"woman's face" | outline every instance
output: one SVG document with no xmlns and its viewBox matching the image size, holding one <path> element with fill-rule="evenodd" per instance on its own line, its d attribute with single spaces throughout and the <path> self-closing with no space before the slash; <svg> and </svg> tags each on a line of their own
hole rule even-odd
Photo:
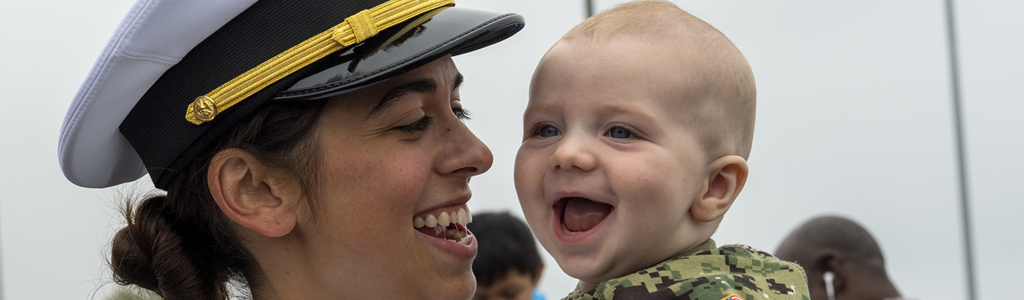
<svg viewBox="0 0 1024 300">
<path fill-rule="evenodd" d="M 307 256 L 319 282 L 314 285 L 342 298 L 417 299 L 467 299 L 473 294 L 475 280 L 470 267 L 477 250 L 476 239 L 455 237 L 456 242 L 442 237 L 446 233 L 414 227 L 415 218 L 439 217 L 443 211 L 454 221 L 460 209 L 465 209 L 471 194 L 468 184 L 471 177 L 489 170 L 493 159 L 491 152 L 463 123 L 464 113 L 458 91 L 462 78 L 450 57 L 445 56 L 429 64 L 376 85 L 336 97 L 330 101 L 316 128 L 322 162 L 319 169 L 317 194 L 311 204 L 312 212 L 308 218 L 299 219 L 297 229 L 305 238 Z"/>
</svg>

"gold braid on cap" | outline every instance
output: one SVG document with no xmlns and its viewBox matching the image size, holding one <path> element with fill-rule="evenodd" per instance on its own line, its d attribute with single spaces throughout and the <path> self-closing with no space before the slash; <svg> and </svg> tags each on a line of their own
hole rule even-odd
<svg viewBox="0 0 1024 300">
<path fill-rule="evenodd" d="M 186 120 L 197 125 L 213 120 L 215 116 L 273 83 L 314 62 L 333 52 L 361 42 L 376 35 L 380 31 L 406 21 L 416 16 L 441 7 L 454 5 L 454 0 L 391 0 L 348 17 L 345 21 L 285 51 L 242 74 L 205 95 L 199 97 L 187 107 Z"/>
</svg>

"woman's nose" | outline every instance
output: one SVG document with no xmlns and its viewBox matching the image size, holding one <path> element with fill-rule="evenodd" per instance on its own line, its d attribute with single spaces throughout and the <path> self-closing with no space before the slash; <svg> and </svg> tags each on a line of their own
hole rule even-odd
<svg viewBox="0 0 1024 300">
<path fill-rule="evenodd" d="M 578 135 L 565 135 L 558 143 L 554 152 L 550 159 L 549 163 L 554 170 L 570 170 L 589 171 L 593 170 L 596 165 L 596 160 L 586 138 Z"/>
<path fill-rule="evenodd" d="M 442 154 L 440 167 L 439 171 L 443 174 L 460 174 L 468 177 L 477 175 L 486 172 L 491 166 L 493 162 L 493 156 L 488 147 L 463 124 L 460 122 L 453 127 L 446 129 L 449 138 L 445 141 L 448 145 L 449 150 Z"/>
</svg>

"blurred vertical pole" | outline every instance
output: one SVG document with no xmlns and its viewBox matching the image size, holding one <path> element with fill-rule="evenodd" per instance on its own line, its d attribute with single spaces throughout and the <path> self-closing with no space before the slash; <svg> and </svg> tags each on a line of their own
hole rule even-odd
<svg viewBox="0 0 1024 300">
<path fill-rule="evenodd" d="M 585 5 L 586 14 L 587 18 L 588 18 L 594 15 L 594 5 L 593 0 L 583 0 Z"/>
<path fill-rule="evenodd" d="M 955 31 L 954 5 L 953 0 L 946 0 L 945 5 L 950 65 L 951 84 L 954 119 L 955 134 L 958 164 L 960 195 L 961 214 L 964 245 L 967 288 L 967 299 L 972 300 L 976 299 L 975 273 L 973 255 L 973 249 L 969 200 L 969 190 L 967 176 L 967 168 L 964 142 L 963 121 L 961 99 L 961 94 L 958 62 L 957 43 Z"/>
<path fill-rule="evenodd" d="M 2 231 L 3 233 L 3 227 L 0 227 L 0 300 L 3 300 L 3 236 Z"/>
</svg>

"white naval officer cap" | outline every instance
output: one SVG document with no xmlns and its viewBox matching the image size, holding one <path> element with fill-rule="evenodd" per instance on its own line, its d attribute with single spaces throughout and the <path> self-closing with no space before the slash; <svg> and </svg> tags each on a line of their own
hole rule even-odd
<svg viewBox="0 0 1024 300">
<path fill-rule="evenodd" d="M 215 142 L 262 104 L 272 101 L 293 101 L 324 98 L 351 91 L 394 77 L 446 55 L 458 55 L 485 47 L 516 34 L 525 24 L 521 15 L 501 14 L 454 7 L 454 0 L 306 0 L 302 1 L 254 0 L 138 0 L 124 18 L 77 93 L 67 113 L 60 134 L 58 153 L 62 171 L 71 182 L 82 187 L 102 188 L 133 181 L 149 173 L 157 188 L 167 189 L 180 170 L 200 154 L 214 146 Z"/>
</svg>

